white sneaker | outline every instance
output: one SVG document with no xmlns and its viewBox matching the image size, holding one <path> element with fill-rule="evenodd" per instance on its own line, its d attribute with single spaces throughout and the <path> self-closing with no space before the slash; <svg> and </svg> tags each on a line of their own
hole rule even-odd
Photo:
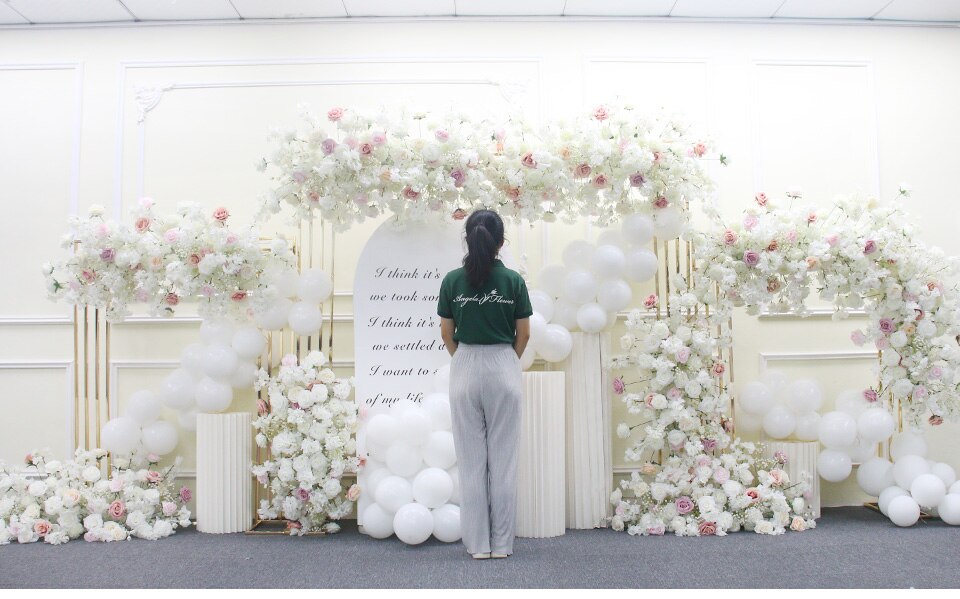
<svg viewBox="0 0 960 599">
<path fill-rule="evenodd" d="M 488 559 L 491 557 L 491 553 L 487 552 L 485 553 L 474 553 L 470 555 L 475 559 Z"/>
<path fill-rule="evenodd" d="M 507 554 L 494 552 L 489 555 L 493 558 L 506 558 L 511 554 Z"/>
</svg>

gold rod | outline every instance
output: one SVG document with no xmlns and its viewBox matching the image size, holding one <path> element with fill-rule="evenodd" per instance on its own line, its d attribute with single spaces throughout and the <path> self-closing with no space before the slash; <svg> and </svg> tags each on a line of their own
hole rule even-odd
<svg viewBox="0 0 960 599">
<path fill-rule="evenodd" d="M 655 293 L 659 296 L 661 292 L 660 287 L 660 275 L 659 260 L 658 241 L 656 237 L 653 237 L 653 250 L 657 263 L 657 268 L 655 272 Z M 663 303 L 658 301 L 656 308 L 656 317 L 658 321 L 661 317 L 661 311 L 660 304 Z"/>
<path fill-rule="evenodd" d="M 333 345 L 334 327 L 334 298 L 333 289 L 335 289 L 335 244 L 336 236 L 331 223 L 330 246 L 331 244 L 330 257 L 331 294 L 330 305 L 330 328 L 328 344 L 328 361 L 332 363 L 333 359 L 332 349 Z"/>
<path fill-rule="evenodd" d="M 731 333 L 731 345 L 728 352 L 729 356 L 729 369 L 730 383 L 735 383 L 734 372 L 734 347 L 732 341 L 733 338 Z M 728 320 L 728 329 L 732 332 L 732 315 Z"/>
<path fill-rule="evenodd" d="M 84 420 L 83 426 L 84 430 L 84 449 L 90 450 L 89 435 L 89 310 L 88 306 L 84 306 L 83 339 L 84 337 Z"/>
<path fill-rule="evenodd" d="M 105 364 L 104 368 L 105 378 L 105 407 L 106 415 L 105 422 L 109 422 L 111 418 L 111 405 L 110 407 L 111 392 L 110 388 L 111 382 L 110 362 L 111 344 L 111 323 L 104 318 L 105 340 Z M 107 473 L 111 472 L 112 466 L 112 454 L 107 454 Z M 98 439 L 100 432 L 100 427 L 98 424 Z"/>
<path fill-rule="evenodd" d="M 669 281 L 670 267 L 669 244 L 668 240 L 663 242 L 665 272 L 664 280 L 665 284 L 666 308 L 667 315 L 669 318 L 671 314 L 670 297 L 670 286 Z"/>
<path fill-rule="evenodd" d="M 74 450 L 78 449 L 80 445 L 79 434 L 80 436 L 80 401 L 79 382 L 80 378 L 79 367 L 79 325 L 78 321 L 79 315 L 79 309 L 77 305 L 74 305 L 73 312 L 73 337 L 74 359 Z"/>
<path fill-rule="evenodd" d="M 100 338 L 100 329 L 99 308 L 94 308 L 94 326 L 95 332 L 94 336 L 95 356 L 95 370 L 94 375 L 95 387 L 95 403 L 96 415 L 95 419 L 96 425 L 95 433 L 96 447 L 100 448 L 101 410 L 100 399 L 101 395 L 100 378 L 100 357 L 101 353 Z"/>
</svg>

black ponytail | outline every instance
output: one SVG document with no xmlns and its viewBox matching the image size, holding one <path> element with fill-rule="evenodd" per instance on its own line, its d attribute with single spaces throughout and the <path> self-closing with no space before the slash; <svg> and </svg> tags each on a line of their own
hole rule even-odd
<svg viewBox="0 0 960 599">
<path fill-rule="evenodd" d="M 469 253 L 463 258 L 463 263 L 469 284 L 475 289 L 481 288 L 488 279 L 499 249 L 504 241 L 504 226 L 501 218 L 495 211 L 483 209 L 473 212 L 467 219 L 465 225 L 466 240 Z"/>
</svg>

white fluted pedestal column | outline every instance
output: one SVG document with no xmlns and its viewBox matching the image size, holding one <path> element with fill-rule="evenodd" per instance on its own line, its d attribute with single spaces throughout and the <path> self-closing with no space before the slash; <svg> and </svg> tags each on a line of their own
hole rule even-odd
<svg viewBox="0 0 960 599">
<path fill-rule="evenodd" d="M 817 469 L 817 462 L 819 451 L 819 442 L 766 441 L 767 453 L 771 458 L 778 451 L 782 451 L 787 457 L 787 463 L 782 467 L 789 477 L 791 484 L 803 480 L 807 475 L 811 476 L 810 485 L 811 494 L 807 502 L 808 506 L 812 509 L 816 519 L 821 516 L 820 485 Z"/>
<path fill-rule="evenodd" d="M 253 522 L 252 496 L 253 488 L 251 471 L 252 461 L 252 413 L 227 413 L 223 414 L 197 414 L 196 522 L 198 531 L 206 533 L 233 533 L 247 531 Z"/>
<path fill-rule="evenodd" d="M 572 332 L 573 344 L 571 354 L 562 364 L 566 377 L 566 524 L 568 528 L 587 529 L 605 526 L 611 509 L 609 498 L 612 491 L 612 443 L 611 432 L 612 422 L 610 400 L 612 383 L 602 367 L 602 362 L 610 352 L 610 333 L 590 333 Z"/>
<path fill-rule="evenodd" d="M 516 536 L 532 538 L 556 537 L 565 534 L 565 458 L 564 447 L 565 425 L 565 375 L 561 372 L 524 372 L 523 377 L 523 398 L 518 465 Z"/>
</svg>

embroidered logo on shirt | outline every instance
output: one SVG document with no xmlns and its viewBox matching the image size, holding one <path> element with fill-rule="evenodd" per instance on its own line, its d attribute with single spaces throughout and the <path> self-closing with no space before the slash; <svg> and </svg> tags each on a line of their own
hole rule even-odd
<svg viewBox="0 0 960 599">
<path fill-rule="evenodd" d="M 479 305 L 482 305 L 486 303 L 491 303 L 514 304 L 514 300 L 506 298 L 499 294 L 498 290 L 495 287 L 491 292 L 482 295 L 476 294 L 470 297 L 466 297 L 461 294 L 454 298 L 453 302 L 462 306 L 464 306 L 469 302 L 475 302 Z"/>
</svg>

